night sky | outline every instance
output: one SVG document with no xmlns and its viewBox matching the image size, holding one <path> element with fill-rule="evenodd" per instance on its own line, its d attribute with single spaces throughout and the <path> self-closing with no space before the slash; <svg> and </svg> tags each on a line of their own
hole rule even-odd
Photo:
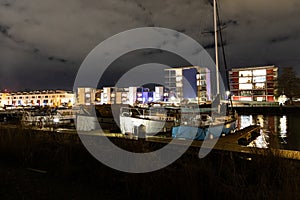
<svg viewBox="0 0 300 200">
<path fill-rule="evenodd" d="M 163 27 L 179 31 L 195 39 L 214 57 L 214 36 L 209 32 L 213 30 L 213 9 L 210 0 L 71 0 L 44 0 L 40 1 L 26 0 L 21 1 L 11 0 L 0 0 L 0 90 L 6 89 L 10 90 L 55 89 L 72 89 L 76 73 L 87 54 L 99 43 L 113 35 L 129 29 L 148 26 Z M 274 64 L 280 67 L 293 66 L 300 76 L 300 58 L 299 54 L 300 36 L 300 0 L 222 0 L 219 5 L 221 18 L 224 28 L 223 33 L 228 67 L 242 67 L 268 65 Z M 111 76 L 118 72 L 120 65 L 116 65 Z M 179 66 L 184 63 L 175 62 L 170 65 Z M 103 82 L 103 86 L 111 83 Z M 145 56 L 149 54 L 138 53 Z"/>
</svg>

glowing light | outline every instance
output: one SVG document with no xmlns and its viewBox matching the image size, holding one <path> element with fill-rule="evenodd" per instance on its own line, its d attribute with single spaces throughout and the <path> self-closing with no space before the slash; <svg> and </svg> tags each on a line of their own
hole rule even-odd
<svg viewBox="0 0 300 200">
<path fill-rule="evenodd" d="M 240 120 L 240 125 L 241 123 L 240 127 L 241 125 L 240 129 L 242 129 L 251 125 L 252 125 L 253 122 L 252 115 L 249 116 L 245 115 L 241 115 Z"/>
<path fill-rule="evenodd" d="M 279 124 L 280 128 L 280 137 L 285 138 L 283 137 L 287 137 L 287 118 L 288 117 L 284 116 L 280 118 L 280 126 Z"/>
</svg>

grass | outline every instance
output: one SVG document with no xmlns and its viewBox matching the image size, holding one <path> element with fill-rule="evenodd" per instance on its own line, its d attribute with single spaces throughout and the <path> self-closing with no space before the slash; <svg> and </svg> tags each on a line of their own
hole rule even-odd
<svg viewBox="0 0 300 200">
<path fill-rule="evenodd" d="M 116 171 L 100 163 L 89 154 L 76 134 L 67 134 L 52 132 L 43 132 L 29 129 L 0 127 L 0 156 L 2 163 L 0 167 L 0 176 L 2 180 L 0 184 L 0 193 L 0 199 L 33 199 L 38 196 L 33 195 L 38 191 L 44 199 L 130 199 L 134 198 L 145 199 L 253 199 L 300 199 L 300 163 L 297 161 L 280 158 L 267 150 L 263 156 L 252 155 L 250 160 L 248 155 L 213 150 L 205 159 L 198 159 L 198 149 L 191 147 L 182 157 L 168 167 L 154 172 L 143 174 L 132 174 Z M 143 152 L 159 148 L 159 144 L 155 143 L 111 138 L 114 143 L 126 149 Z M 46 174 L 30 171 L 28 168 L 46 171 Z"/>
</svg>

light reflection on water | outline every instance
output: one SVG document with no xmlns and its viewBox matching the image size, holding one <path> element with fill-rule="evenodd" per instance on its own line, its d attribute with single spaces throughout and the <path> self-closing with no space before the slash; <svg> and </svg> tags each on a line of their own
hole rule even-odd
<svg viewBox="0 0 300 200">
<path fill-rule="evenodd" d="M 265 134 L 266 137 L 259 137 L 255 142 L 257 146 L 261 145 L 262 148 L 266 148 L 263 145 L 264 139 L 268 140 L 265 142 L 269 143 L 269 146 L 273 148 L 278 148 L 285 149 L 296 150 L 300 151 L 300 116 L 294 115 L 286 115 L 280 116 L 272 115 L 274 116 L 267 115 L 269 116 L 263 115 L 240 115 L 238 119 L 238 129 L 241 129 L 251 125 L 255 125 L 256 124 L 261 126 L 262 130 L 261 135 Z"/>
</svg>

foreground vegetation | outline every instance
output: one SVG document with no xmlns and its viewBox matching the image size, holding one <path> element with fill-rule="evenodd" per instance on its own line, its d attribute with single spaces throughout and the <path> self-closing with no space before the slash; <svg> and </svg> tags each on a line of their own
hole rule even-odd
<svg viewBox="0 0 300 200">
<path fill-rule="evenodd" d="M 213 151 L 203 159 L 199 159 L 197 154 L 199 149 L 191 148 L 179 159 L 168 167 L 155 172 L 144 174 L 129 174 L 116 171 L 100 163 L 90 155 L 81 143 L 78 135 L 53 132 L 44 132 L 33 130 L 17 128 L 8 128 L 0 127 L 0 157 L 1 161 L 0 168 L 0 199 L 105 199 L 130 199 L 134 198 L 143 199 L 251 199 L 296 199 L 300 197 L 300 165 L 299 161 L 281 159 L 267 152 L 265 156 L 252 156 L 250 160 L 247 155 L 218 151 Z M 140 152 L 160 148 L 159 144 L 113 138 L 111 140 L 122 148 L 133 150 Z"/>
</svg>

